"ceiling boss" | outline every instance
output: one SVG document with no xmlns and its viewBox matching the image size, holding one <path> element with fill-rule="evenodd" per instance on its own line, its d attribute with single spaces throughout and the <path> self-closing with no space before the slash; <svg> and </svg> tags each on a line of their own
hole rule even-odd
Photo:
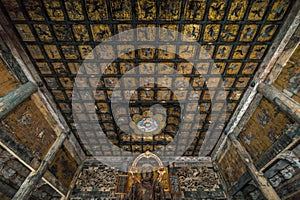
<svg viewBox="0 0 300 200">
<path fill-rule="evenodd" d="M 166 124 L 163 115 L 159 114 L 155 114 L 155 115 L 150 111 L 146 111 L 142 114 L 144 115 L 135 114 L 133 117 L 133 121 L 130 124 L 130 126 L 133 130 L 136 136 L 152 137 L 152 136 L 160 133 L 161 131 L 165 126 Z"/>
</svg>

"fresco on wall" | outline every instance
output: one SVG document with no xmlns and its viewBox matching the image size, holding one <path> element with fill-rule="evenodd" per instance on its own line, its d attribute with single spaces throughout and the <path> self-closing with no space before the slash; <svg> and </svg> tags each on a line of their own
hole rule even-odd
<svg viewBox="0 0 300 200">
<path fill-rule="evenodd" d="M 71 156 L 69 152 L 63 147 L 62 147 L 55 156 L 53 160 L 49 166 L 49 170 L 64 186 L 68 188 L 69 187 L 78 166 L 75 160 Z"/>
<path fill-rule="evenodd" d="M 243 129 L 241 133 L 239 134 L 238 139 L 243 145 L 250 154 L 254 162 L 258 160 L 261 155 L 266 152 L 271 145 L 278 139 L 291 124 L 293 124 L 293 120 L 289 118 L 276 106 L 268 101 L 267 99 L 263 98 L 255 111 L 252 116 L 246 124 Z"/>
<path fill-rule="evenodd" d="M 10 134 L 11 134 L 14 139 L 19 142 L 27 148 L 36 158 L 41 159 L 45 156 L 48 150 L 55 140 L 57 136 L 43 116 L 39 109 L 32 100 L 28 99 L 19 105 L 1 121 L 0 127 Z"/>
<path fill-rule="evenodd" d="M 6 95 L 14 89 L 20 85 L 20 84 L 16 79 L 16 78 L 12 76 L 12 75 L 7 69 L 5 65 L 3 60 L 1 58 L 0 60 L 0 73 L 2 77 L 0 81 L 0 97 L 2 97 Z"/>
</svg>

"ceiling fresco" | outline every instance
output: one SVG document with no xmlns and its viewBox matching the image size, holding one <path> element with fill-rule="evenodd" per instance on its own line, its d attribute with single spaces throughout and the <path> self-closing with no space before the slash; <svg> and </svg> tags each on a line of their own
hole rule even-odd
<svg viewBox="0 0 300 200">
<path fill-rule="evenodd" d="M 52 0 L 1 0 L 1 9 L 8 18 L 25 49 L 68 123 L 80 142 L 72 114 L 72 91 L 75 77 L 83 60 L 91 61 L 97 57 L 108 61 L 114 57 L 118 57 L 112 64 L 104 63 L 98 67 L 102 74 L 101 80 L 97 82 L 97 88 L 95 96 L 89 90 L 83 91 L 80 98 L 93 98 L 97 117 L 89 115 L 89 110 L 82 105 L 75 108 L 82 111 L 83 118 L 99 122 L 106 136 L 111 142 L 127 151 L 140 152 L 156 150 L 172 141 L 177 133 L 179 125 L 184 129 L 198 132 L 194 140 L 185 152 L 185 156 L 197 156 L 212 121 L 216 122 L 212 128 L 212 138 L 205 143 L 204 154 L 209 156 L 218 141 L 220 134 L 224 127 L 217 123 L 220 116 L 211 112 L 212 101 L 216 102 L 217 108 L 225 117 L 226 124 L 235 110 L 284 21 L 294 0 L 208 0 L 167 0 L 163 1 L 143 0 L 68 0 L 64 1 Z M 161 132 L 146 138 L 125 134 L 126 131 L 134 131 L 123 116 L 142 115 L 149 110 L 155 115 L 161 115 L 166 118 L 166 124 Z M 118 109 L 119 118 L 113 118 L 111 106 L 111 96 L 116 84 L 124 74 L 130 74 L 122 83 L 124 87 L 117 94 L 131 101 L 128 109 L 121 104 Z M 89 121 L 82 120 L 78 126 L 84 128 L 86 136 L 91 142 L 101 146 L 100 151 L 105 155 L 114 155 L 111 150 L 95 138 L 95 130 L 89 128 Z M 117 38 L 116 45 L 105 45 L 97 55 L 90 53 L 98 44 L 123 31 L 133 32 Z M 177 143 L 177 149 L 184 149 L 191 142 L 183 139 Z M 162 41 L 161 49 L 149 48 L 151 42 Z M 200 120 L 195 120 L 191 112 L 200 109 Z M 170 68 L 176 70 L 179 76 L 168 76 Z M 193 87 L 194 92 L 187 92 L 184 88 L 186 83 Z M 132 94 L 128 90 L 140 84 L 144 84 Z M 137 48 L 133 43 L 137 37 L 142 39 Z M 183 124 L 181 117 L 183 109 L 187 120 Z M 161 29 L 146 29 L 134 30 L 134 28 L 157 27 Z M 185 108 L 180 107 L 180 102 L 190 102 Z M 84 84 L 88 87 L 93 79 L 87 79 Z M 173 45 L 172 41 L 181 41 L 181 45 Z M 225 93 L 218 90 L 219 86 L 225 87 Z M 187 62 L 201 58 L 201 62 Z M 191 102 L 191 96 L 196 97 L 197 101 Z M 164 107 L 150 107 L 155 104 L 159 104 Z M 210 78 L 204 78 L 201 74 L 208 74 Z M 147 42 L 147 48 L 143 47 L 142 42 Z M 194 45 L 195 42 L 201 45 L 201 49 Z M 204 59 L 214 60 L 214 64 Z M 226 97 L 226 102 L 218 101 Z M 122 128 L 116 124 L 122 124 Z M 222 79 L 218 78 L 221 73 Z M 211 85 L 209 90 L 207 84 Z"/>
</svg>

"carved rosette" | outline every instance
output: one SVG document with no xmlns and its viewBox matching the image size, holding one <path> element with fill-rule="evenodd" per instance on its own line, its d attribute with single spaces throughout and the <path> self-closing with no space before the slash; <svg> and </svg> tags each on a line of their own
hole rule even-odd
<svg viewBox="0 0 300 200">
<path fill-rule="evenodd" d="M 130 122 L 130 126 L 133 130 L 135 135 L 138 136 L 142 136 L 147 137 L 155 135 L 160 133 L 163 128 L 165 127 L 166 123 L 165 123 L 163 115 L 159 114 L 155 114 L 155 115 L 151 112 L 149 111 L 147 111 L 142 114 L 144 115 L 135 114 L 133 117 L 133 121 Z"/>
</svg>

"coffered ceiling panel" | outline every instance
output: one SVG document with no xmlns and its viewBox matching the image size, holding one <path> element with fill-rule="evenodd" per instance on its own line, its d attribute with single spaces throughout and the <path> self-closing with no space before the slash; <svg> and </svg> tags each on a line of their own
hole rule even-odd
<svg viewBox="0 0 300 200">
<path fill-rule="evenodd" d="M 68 0 L 64 1 L 52 0 L 1 0 L 1 9 L 9 20 L 22 45 L 30 57 L 45 84 L 52 94 L 57 104 L 77 138 L 81 142 L 77 129 L 84 130 L 85 137 L 89 139 L 93 148 L 105 155 L 114 155 L 95 135 L 95 130 L 89 126 L 89 121 L 98 121 L 107 138 L 113 143 L 127 151 L 140 152 L 157 150 L 171 142 L 176 135 L 180 126 L 184 129 L 198 133 L 191 143 L 188 138 L 180 140 L 177 145 L 177 149 L 185 149 L 188 145 L 185 155 L 197 156 L 202 145 L 206 145 L 201 155 L 210 155 L 224 127 L 217 121 L 224 115 L 226 125 L 251 82 L 254 75 L 281 27 L 291 7 L 295 1 L 291 0 L 209 0 L 166 0 L 162 1 L 142 0 Z M 134 132 L 126 116 L 142 115 L 149 110 L 165 118 L 165 126 L 160 133 L 150 136 L 135 136 L 127 133 Z M 96 67 L 103 76 L 97 82 L 92 78 L 86 78 L 83 84 L 87 89 L 81 92 L 79 96 L 72 96 L 73 83 L 78 70 L 84 60 L 91 64 L 96 58 L 100 58 L 103 62 Z M 111 106 L 111 96 L 118 82 L 122 77 L 121 88 L 114 91 L 118 97 L 130 100 L 129 108 L 122 104 L 118 105 L 118 117 L 113 116 Z M 84 104 L 72 105 L 73 98 L 84 99 L 91 99 L 97 116 L 90 115 L 90 106 Z M 97 51 L 91 51 L 98 45 L 107 40 L 115 40 L 114 45 L 107 43 Z M 76 128 L 72 109 L 79 112 L 77 118 L 82 119 Z M 85 73 L 90 76 L 95 72 L 93 67 L 85 66 Z M 220 114 L 212 113 L 212 101 Z M 130 32 L 111 39 L 112 36 L 125 31 Z M 95 96 L 90 86 L 94 84 L 97 85 Z M 143 84 L 134 93 L 130 93 L 131 89 Z M 189 85 L 194 89 L 191 93 L 185 89 Z M 199 117 L 193 113 L 198 107 L 200 111 Z M 156 27 L 160 29 L 135 29 L 135 28 Z M 158 41 L 162 43 L 157 49 L 154 43 Z M 205 140 L 211 125 L 210 138 Z M 178 75 L 169 76 L 173 69 Z M 110 58 L 118 57 L 111 64 Z M 87 154 L 92 153 L 83 146 Z M 157 107 L 150 107 L 155 104 L 161 104 Z M 173 41 L 181 43 L 174 46 Z M 218 90 L 223 85 L 224 91 Z M 181 114 L 185 114 L 183 122 Z"/>
</svg>

